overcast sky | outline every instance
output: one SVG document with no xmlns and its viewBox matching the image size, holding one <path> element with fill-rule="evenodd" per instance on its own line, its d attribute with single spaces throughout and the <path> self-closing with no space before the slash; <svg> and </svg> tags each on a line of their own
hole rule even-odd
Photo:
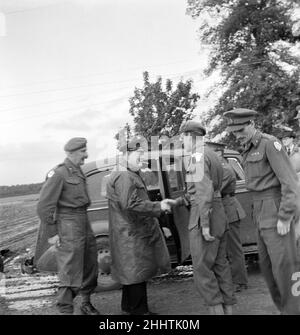
<svg viewBox="0 0 300 335">
<path fill-rule="evenodd" d="M 195 83 L 195 91 L 204 92 L 207 85 L 203 78 L 203 69 L 206 63 L 207 49 L 202 47 L 197 39 L 197 27 L 200 25 L 185 14 L 186 4 L 185 0 L 43 0 L 0 0 L 0 35 L 0 151 L 1 155 L 0 170 L 0 185 L 6 185 L 41 182 L 49 170 L 64 159 L 63 146 L 68 139 L 75 136 L 82 136 L 88 138 L 89 160 L 99 159 L 115 153 L 115 145 L 114 134 L 127 122 L 131 122 L 128 99 L 133 93 L 134 87 L 142 85 L 142 72 L 148 70 L 154 81 L 158 75 L 176 81 L 192 78 Z M 201 105 L 196 113 L 201 113 Z"/>
</svg>

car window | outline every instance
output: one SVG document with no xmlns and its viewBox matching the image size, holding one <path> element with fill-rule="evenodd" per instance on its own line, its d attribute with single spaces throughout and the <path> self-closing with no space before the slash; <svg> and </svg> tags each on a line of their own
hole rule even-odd
<svg viewBox="0 0 300 335">
<path fill-rule="evenodd" d="M 140 171 L 140 175 L 143 180 L 145 183 L 148 190 L 159 189 L 159 182 L 158 167 L 157 160 L 149 160 L 148 162 L 148 166 L 141 169 Z"/>
<path fill-rule="evenodd" d="M 236 158 L 230 157 L 231 158 L 227 158 L 228 162 L 235 172 L 237 181 L 241 180 L 245 180 L 245 175 L 242 167 L 238 160 Z"/>
<path fill-rule="evenodd" d="M 104 200 L 106 196 L 106 186 L 108 178 L 111 172 L 111 171 L 106 170 L 108 171 L 101 171 L 87 177 L 87 185 L 90 198 L 92 202 L 100 200 Z"/>
<path fill-rule="evenodd" d="M 179 159 L 175 157 L 176 158 L 172 157 L 164 161 L 163 165 L 166 170 L 170 187 L 170 190 L 173 192 L 184 189 L 184 184 L 181 171 L 182 167 L 182 160 Z"/>
</svg>

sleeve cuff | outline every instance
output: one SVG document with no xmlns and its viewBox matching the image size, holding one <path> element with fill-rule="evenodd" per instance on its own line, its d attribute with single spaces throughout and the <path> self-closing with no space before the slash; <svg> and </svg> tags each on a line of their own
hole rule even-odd
<svg viewBox="0 0 300 335">
<path fill-rule="evenodd" d="M 201 227 L 205 227 L 209 228 L 210 224 L 209 226 L 209 220 L 206 218 L 202 218 L 201 216 L 200 221 L 200 225 Z"/>
</svg>

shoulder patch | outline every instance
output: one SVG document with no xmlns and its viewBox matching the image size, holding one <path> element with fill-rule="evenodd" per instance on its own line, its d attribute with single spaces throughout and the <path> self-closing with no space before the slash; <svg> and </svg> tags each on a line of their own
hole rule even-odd
<svg viewBox="0 0 300 335">
<path fill-rule="evenodd" d="M 277 151 L 281 151 L 282 145 L 283 144 L 281 144 L 277 141 L 274 142 L 274 147 L 275 147 Z"/>
<path fill-rule="evenodd" d="M 51 178 L 55 173 L 55 172 L 56 171 L 52 170 L 48 172 L 50 173 L 47 174 L 47 178 Z"/>
</svg>

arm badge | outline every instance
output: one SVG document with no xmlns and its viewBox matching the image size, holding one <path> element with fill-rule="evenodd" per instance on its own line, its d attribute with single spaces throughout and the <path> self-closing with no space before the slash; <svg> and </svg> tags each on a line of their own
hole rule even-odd
<svg viewBox="0 0 300 335">
<path fill-rule="evenodd" d="M 280 151 L 282 147 L 282 146 L 279 142 L 275 141 L 274 144 L 275 149 L 278 151 Z"/>
</svg>

